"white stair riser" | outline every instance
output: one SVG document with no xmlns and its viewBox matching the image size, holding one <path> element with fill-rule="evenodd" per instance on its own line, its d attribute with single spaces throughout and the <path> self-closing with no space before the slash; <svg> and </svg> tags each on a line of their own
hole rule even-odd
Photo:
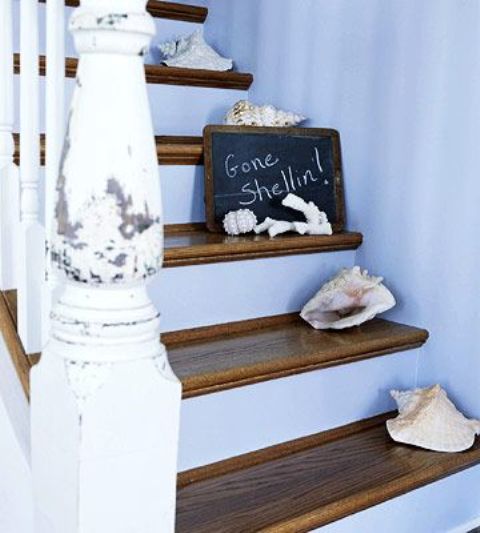
<svg viewBox="0 0 480 533">
<path fill-rule="evenodd" d="M 197 166 L 186 165 L 184 166 L 160 166 L 159 170 L 161 183 L 164 214 L 164 219 L 166 224 L 171 224 L 197 222 L 205 222 L 204 184 L 204 166 Z"/>
<path fill-rule="evenodd" d="M 421 350 L 416 350 L 395 354 L 255 384 L 182 401 L 179 471 L 210 463 L 251 451 L 330 429 L 394 409 L 394 404 L 388 392 L 393 388 L 411 388 L 415 383 L 415 365 Z"/>
<path fill-rule="evenodd" d="M 236 102 L 241 99 L 247 98 L 247 91 L 225 89 L 182 86 L 158 84 L 148 84 L 148 91 L 154 128 L 156 135 L 202 135 L 203 129 L 206 124 L 221 124 L 228 109 Z M 14 131 L 19 131 L 18 112 L 19 76 L 14 76 L 14 90 L 16 114 L 14 126 Z M 68 110 L 75 82 L 73 78 L 67 78 L 65 90 L 66 108 L 65 116 L 68 116 Z M 45 108 L 41 105 L 40 114 L 40 131 L 45 131 Z M 44 101 L 45 95 L 45 77 L 40 78 L 40 101 Z"/>
<path fill-rule="evenodd" d="M 150 84 L 148 88 L 155 132 L 159 135 L 201 135 L 206 124 L 222 124 L 226 113 L 231 106 L 239 100 L 247 98 L 248 91 L 216 88 L 208 88 L 181 86 L 159 85 Z"/>
<path fill-rule="evenodd" d="M 159 172 L 161 181 L 164 215 L 164 220 L 165 224 L 189 223 L 194 222 L 205 222 L 204 191 L 204 185 L 203 166 L 159 166 Z M 39 189 L 40 203 L 40 220 L 44 221 L 44 199 L 45 171 L 43 166 L 40 171 Z"/>
<path fill-rule="evenodd" d="M 324 282 L 341 268 L 353 266 L 354 258 L 353 250 L 333 253 L 311 254 L 181 267 L 163 269 L 158 279 L 153 280 L 149 291 L 154 304 L 162 313 L 161 324 L 162 331 L 170 331 L 286 313 L 299 310 Z"/>
<path fill-rule="evenodd" d="M 161 183 L 164 214 L 164 220 L 165 224 L 172 224 L 198 222 L 205 222 L 204 191 L 204 185 L 203 166 L 185 166 L 159 166 L 159 172 Z M 40 173 L 39 188 L 40 204 L 40 220 L 44 221 L 45 170 L 42 166 Z"/>
</svg>

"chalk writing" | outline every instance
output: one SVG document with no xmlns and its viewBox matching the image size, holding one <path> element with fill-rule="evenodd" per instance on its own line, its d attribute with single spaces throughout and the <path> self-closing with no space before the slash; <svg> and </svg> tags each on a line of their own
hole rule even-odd
<svg viewBox="0 0 480 533">
<path fill-rule="evenodd" d="M 206 132 L 207 144 L 206 164 L 207 186 L 207 215 L 209 227 L 219 227 L 226 213 L 232 210 L 250 208 L 260 221 L 268 217 L 291 221 L 296 214 L 280 203 L 288 193 L 293 193 L 308 201 L 313 201 L 324 211 L 334 224 L 337 219 L 337 207 L 343 208 L 342 200 L 337 194 L 339 181 L 340 169 L 338 134 L 332 130 L 310 129 L 281 130 L 272 128 L 258 133 L 252 128 L 233 131 L 224 126 L 209 126 Z"/>
</svg>

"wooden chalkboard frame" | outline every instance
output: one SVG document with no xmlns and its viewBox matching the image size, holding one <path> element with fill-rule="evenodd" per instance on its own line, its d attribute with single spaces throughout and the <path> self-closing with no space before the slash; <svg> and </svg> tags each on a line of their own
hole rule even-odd
<svg viewBox="0 0 480 533">
<path fill-rule="evenodd" d="M 340 136 L 337 130 L 325 128 L 282 128 L 247 126 L 237 126 L 207 125 L 203 130 L 204 144 L 205 188 L 206 222 L 207 229 L 212 232 L 224 232 L 223 225 L 215 220 L 214 186 L 212 148 L 212 137 L 214 133 L 264 134 L 273 134 L 311 137 L 315 136 L 330 137 L 332 140 L 335 181 L 335 196 L 337 221 L 331 225 L 335 233 L 342 232 L 345 228 L 345 204 L 340 141 Z"/>
</svg>

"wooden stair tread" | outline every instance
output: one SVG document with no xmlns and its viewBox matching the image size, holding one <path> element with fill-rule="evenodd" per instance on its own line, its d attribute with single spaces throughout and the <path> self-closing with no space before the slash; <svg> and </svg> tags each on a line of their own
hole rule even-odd
<svg viewBox="0 0 480 533">
<path fill-rule="evenodd" d="M 307 532 L 472 466 L 480 462 L 480 445 L 479 440 L 470 451 L 454 454 L 432 452 L 394 443 L 387 434 L 384 422 L 394 414 L 388 414 L 370 419 L 204 467 L 182 473 L 179 478 L 176 533 L 246 532 L 293 533 Z"/>
<path fill-rule="evenodd" d="M 147 4 L 147 9 L 153 17 L 160 18 L 184 21 L 189 22 L 203 23 L 208 15 L 208 9 L 203 7 L 178 3 L 168 2 L 157 0 L 149 0 Z M 71 7 L 76 7 L 80 4 L 79 0 L 65 0 L 65 5 Z M 43 4 L 47 0 L 38 0 Z"/>
<path fill-rule="evenodd" d="M 203 137 L 199 136 L 157 136 L 156 139 L 159 164 L 166 165 L 203 165 Z"/>
<path fill-rule="evenodd" d="M 310 371 L 419 347 L 428 339 L 428 331 L 380 319 L 376 319 L 357 327 L 342 331 L 316 331 L 295 313 L 191 330 L 164 334 L 162 339 L 168 347 L 169 359 L 174 371 L 182 382 L 184 397 L 191 397 L 263 381 Z"/>
<path fill-rule="evenodd" d="M 416 348 L 425 343 L 429 335 L 426 330 L 377 318 L 358 327 L 340 331 L 318 331 L 313 329 L 295 313 L 287 314 L 164 333 L 161 338 L 167 347 L 171 364 L 183 387 L 183 397 L 188 398 L 277 378 L 353 362 Z M 16 331 L 16 291 L 0 291 L 0 297 L 4 304 L 4 319 L 12 331 Z M 25 372 L 20 376 L 28 392 L 29 368 L 38 362 L 39 354 L 26 356 L 19 340 L 18 353 L 23 353 L 22 362 Z"/>
<path fill-rule="evenodd" d="M 158 160 L 160 165 L 199 165 L 203 164 L 203 138 L 191 136 L 155 136 Z M 45 164 L 45 134 L 40 135 L 40 149 L 41 165 Z M 14 162 L 19 165 L 20 152 L 19 151 L 19 141 L 20 139 L 18 134 L 14 134 L 15 147 Z"/>
<path fill-rule="evenodd" d="M 145 69 L 146 79 L 147 83 L 216 88 L 243 90 L 247 90 L 253 82 L 253 76 L 248 73 L 243 73 L 234 71 L 220 72 L 207 70 L 170 67 L 159 65 L 146 64 Z M 65 76 L 73 78 L 76 74 L 78 60 L 75 58 L 66 58 L 66 63 Z M 45 75 L 46 67 L 46 60 L 45 56 L 39 56 L 39 71 L 41 75 Z M 14 53 L 14 71 L 17 75 L 20 71 L 20 54 Z"/>
<path fill-rule="evenodd" d="M 0 291 L 0 331 L 9 353 L 22 387 L 28 399 L 29 396 L 29 375 L 31 366 L 31 362 L 25 353 L 17 331 L 16 320 L 17 307 L 16 290 Z"/>
<path fill-rule="evenodd" d="M 303 236 L 295 234 L 287 234 L 278 236 L 272 239 L 267 235 L 252 235 L 233 237 L 225 234 L 209 232 L 202 224 L 180 224 L 167 226 L 166 225 L 164 267 L 171 267 L 229 261 L 312 253 L 357 249 L 362 242 L 362 234 L 354 232 L 343 232 L 328 236 Z"/>
</svg>

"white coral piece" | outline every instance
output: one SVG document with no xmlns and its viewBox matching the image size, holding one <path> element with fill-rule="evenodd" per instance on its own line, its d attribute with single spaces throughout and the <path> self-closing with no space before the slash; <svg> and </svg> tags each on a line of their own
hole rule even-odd
<svg viewBox="0 0 480 533">
<path fill-rule="evenodd" d="M 226 233 L 230 235 L 238 235 L 251 232 L 255 227 L 257 223 L 257 217 L 250 209 L 241 209 L 236 211 L 231 211 L 224 216 L 223 225 Z"/>
<path fill-rule="evenodd" d="M 296 113 L 282 110 L 270 104 L 258 106 L 246 100 L 240 100 L 229 110 L 225 117 L 225 125 L 232 125 L 254 126 L 265 127 L 286 127 L 295 126 L 306 120 L 306 117 Z"/>
<path fill-rule="evenodd" d="M 398 406 L 399 414 L 396 418 L 386 421 L 387 429 L 390 435 L 395 441 L 413 445 L 426 449 L 443 452 L 458 452 L 468 449 L 473 445 L 476 435 L 480 435 L 480 420 L 468 419 L 456 409 L 455 405 L 449 400 L 445 391 L 438 384 L 428 388 L 400 391 L 392 390 L 391 394 Z"/>
<path fill-rule="evenodd" d="M 216 71 L 227 71 L 233 69 L 233 63 L 232 59 L 225 58 L 220 55 L 209 45 L 205 41 L 201 30 L 198 30 L 189 36 L 183 37 L 172 41 L 168 41 L 157 46 L 164 58 L 162 62 L 168 66 L 175 67 L 202 69 Z"/>
<path fill-rule="evenodd" d="M 372 319 L 378 314 L 386 311 L 395 305 L 395 299 L 389 290 L 382 284 L 383 278 L 368 275 L 366 270 L 362 271 L 360 267 L 356 266 L 350 269 L 343 269 L 333 279 L 326 283 L 304 307 L 301 312 L 301 317 L 316 329 L 342 329 L 358 325 Z"/>
<path fill-rule="evenodd" d="M 255 227 L 255 233 L 258 234 L 267 231 L 272 238 L 280 234 L 292 231 L 296 232 L 302 235 L 306 234 L 311 235 L 332 235 L 332 227 L 328 220 L 327 215 L 323 212 L 312 202 L 307 202 L 298 196 L 290 193 L 282 200 L 282 205 L 298 211 L 304 214 L 307 222 L 296 222 L 280 221 L 267 217 L 264 222 Z"/>
</svg>

